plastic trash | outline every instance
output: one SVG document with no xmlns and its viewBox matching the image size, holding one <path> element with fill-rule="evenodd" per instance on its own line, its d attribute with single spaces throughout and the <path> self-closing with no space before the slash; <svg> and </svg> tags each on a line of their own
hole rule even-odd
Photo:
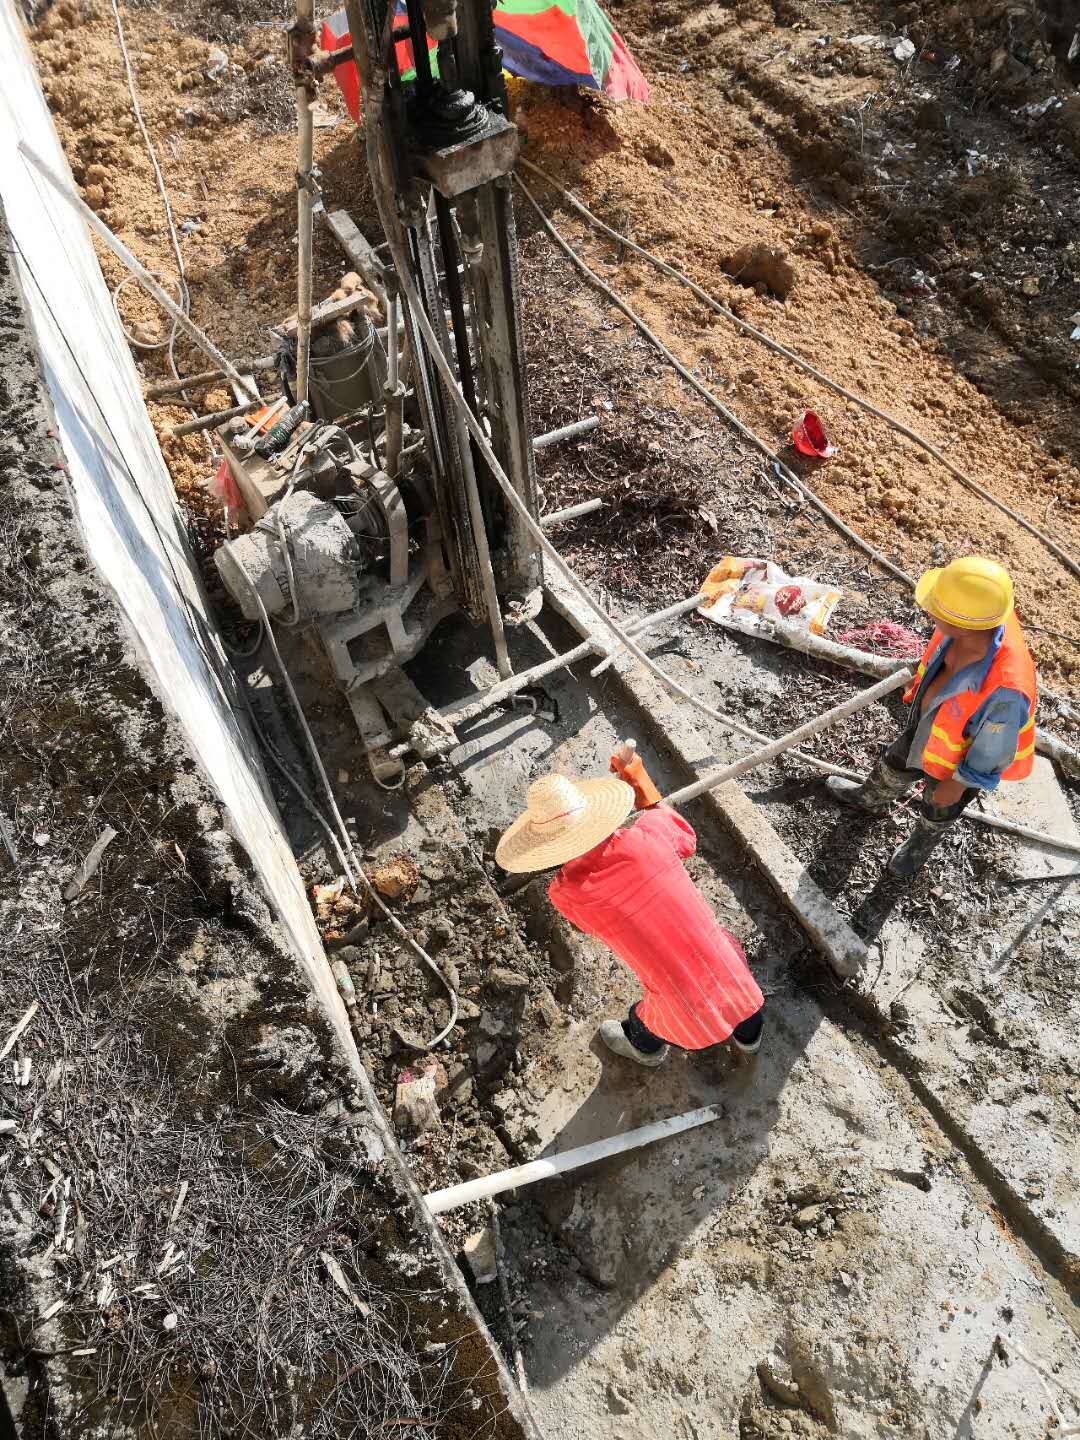
<svg viewBox="0 0 1080 1440">
<path fill-rule="evenodd" d="M 828 458 L 836 453 L 836 448 L 829 441 L 821 421 L 813 411 L 806 410 L 793 429 L 792 438 L 796 450 L 805 455 L 820 458 Z"/>
</svg>

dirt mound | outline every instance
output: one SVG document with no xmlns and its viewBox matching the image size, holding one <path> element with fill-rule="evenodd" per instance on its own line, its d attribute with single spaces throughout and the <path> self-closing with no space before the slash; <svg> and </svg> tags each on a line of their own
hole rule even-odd
<svg viewBox="0 0 1080 1440">
<path fill-rule="evenodd" d="M 1075 410 L 1061 366 L 1074 363 L 1066 337 L 1054 352 L 1034 334 L 1019 275 L 993 287 L 1002 295 L 998 333 L 958 322 L 950 293 L 985 283 L 992 264 L 1044 269 L 1042 247 L 1057 245 L 1056 227 L 1040 239 L 1044 210 L 1007 164 L 955 156 L 936 184 L 939 154 L 923 168 L 916 138 L 889 139 L 891 109 L 907 101 L 892 54 L 833 38 L 836 14 L 811 2 L 800 7 L 800 30 L 777 29 L 771 5 L 742 5 L 729 25 L 713 34 L 696 6 L 668 5 L 662 73 L 654 75 L 650 107 L 568 107 L 537 90 L 520 98 L 531 154 L 607 222 L 680 268 L 728 307 L 938 445 L 971 477 L 1074 552 L 1080 549 L 1080 474 L 1074 453 Z M 1001 512 L 963 488 L 931 457 L 736 330 L 650 266 L 598 237 L 540 186 L 539 194 L 569 240 L 686 363 L 792 464 L 846 521 L 911 573 L 964 550 L 992 554 L 1012 570 L 1045 682 L 1069 687 L 1080 682 L 1077 582 L 1043 545 Z M 537 371 L 571 371 L 573 356 L 593 349 L 572 306 L 551 308 L 559 284 L 576 293 L 566 265 L 559 261 L 547 297 L 547 337 L 529 335 Z M 725 276 L 723 257 L 756 246 L 798 254 L 798 283 L 783 304 Z M 636 416 L 668 406 L 689 416 L 685 391 L 658 358 L 650 362 L 636 337 L 625 342 L 623 368 L 640 376 Z M 789 451 L 792 421 L 807 406 L 820 414 L 840 452 L 832 462 L 802 464 Z M 987 258 L 957 254 L 956 196 L 963 194 L 970 160 L 994 198 L 966 223 L 964 244 L 980 245 Z M 620 11 L 620 28 L 631 45 L 650 54 L 651 9 L 635 0 Z M 1043 285 L 1057 327 L 1063 306 L 1080 309 L 1080 297 L 1063 278 Z M 719 490 L 698 500 L 723 526 L 731 497 Z M 667 529 L 638 575 L 668 562 L 672 532 Z M 660 169 L 648 161 L 649 142 L 660 133 L 673 162 Z M 586 444 L 589 472 L 580 481 L 582 494 L 595 494 L 598 469 Z M 592 312 L 621 339 L 626 329 L 603 304 Z M 790 524 L 776 534 L 780 560 L 798 534 Z M 709 545 L 710 522 L 698 513 L 698 555 Z M 870 29 L 876 18 L 860 12 L 844 23 Z M 903 258 L 932 254 L 936 272 Z M 771 62 L 780 51 L 792 53 L 783 72 Z M 631 479 L 623 505 L 646 488 Z M 599 387 L 587 384 L 577 390 L 584 405 Z M 1059 366 L 1038 384 L 1034 366 Z M 816 546 L 819 565 L 833 542 L 827 537 Z M 685 447 L 664 444 L 665 459 Z M 984 114 L 963 123 L 990 125 Z M 950 102 L 949 125 L 961 123 Z"/>
</svg>

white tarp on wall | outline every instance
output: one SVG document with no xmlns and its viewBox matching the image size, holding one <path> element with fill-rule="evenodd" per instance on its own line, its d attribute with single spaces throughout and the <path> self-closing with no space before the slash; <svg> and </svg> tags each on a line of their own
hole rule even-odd
<svg viewBox="0 0 1080 1440">
<path fill-rule="evenodd" d="M 22 139 L 55 171 L 70 181 L 70 173 L 39 84 L 16 0 L 0 0 L 0 49 L 5 57 L 3 90 L 0 94 L 0 192 L 68 464 L 75 505 L 89 554 L 113 590 L 155 687 L 179 718 L 195 754 L 230 813 L 237 834 L 248 851 L 296 953 L 333 1022 L 347 1054 L 357 1063 L 347 1016 L 332 979 L 293 858 L 246 725 L 235 718 L 221 677 L 226 663 L 186 544 L 172 484 L 143 403 L 138 373 L 119 327 L 85 224 L 16 149 Z"/>
</svg>

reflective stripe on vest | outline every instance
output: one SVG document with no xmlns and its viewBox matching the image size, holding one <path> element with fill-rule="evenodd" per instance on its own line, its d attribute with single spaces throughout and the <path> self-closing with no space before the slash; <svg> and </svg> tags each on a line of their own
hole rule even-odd
<svg viewBox="0 0 1080 1440">
<path fill-rule="evenodd" d="M 1015 756 L 1001 772 L 1004 779 L 1019 780 L 1029 776 L 1033 767 L 1037 689 L 1035 668 L 1015 614 L 1007 620 L 1000 645 L 980 688 L 951 697 L 936 709 L 920 761 L 922 770 L 933 779 L 944 780 L 952 777 L 972 743 L 966 732 L 968 723 L 981 706 L 999 689 L 1010 689 L 1024 695 L 1029 703 L 1028 720 L 1019 733 Z M 903 697 L 908 704 L 913 702 L 933 657 L 944 637 L 936 629 L 919 664 L 915 677 Z"/>
</svg>

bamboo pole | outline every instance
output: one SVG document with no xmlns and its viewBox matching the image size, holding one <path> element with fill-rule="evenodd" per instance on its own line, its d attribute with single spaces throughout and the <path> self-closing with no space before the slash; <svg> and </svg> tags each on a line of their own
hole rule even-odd
<svg viewBox="0 0 1080 1440">
<path fill-rule="evenodd" d="M 471 1202 L 565 1173 L 708 1123 L 718 1118 L 721 1112 L 719 1106 L 707 1106 L 692 1111 L 515 1167 L 427 1194 L 424 1199 L 430 1213 L 437 1215 Z"/>
<path fill-rule="evenodd" d="M 711 772 L 666 797 L 664 803 L 673 806 L 679 806 L 777 757 L 839 721 L 865 708 L 910 682 L 914 673 L 909 667 L 895 674 L 887 677 L 868 689 L 852 697 L 812 720 L 738 761 Z"/>
<path fill-rule="evenodd" d="M 52 187 L 84 220 L 108 248 L 136 278 L 142 286 L 193 342 L 201 350 L 220 367 L 222 374 L 255 400 L 260 401 L 250 380 L 246 379 L 200 328 L 196 326 L 117 236 L 52 168 L 23 140 L 19 140 L 18 149 Z"/>
</svg>

